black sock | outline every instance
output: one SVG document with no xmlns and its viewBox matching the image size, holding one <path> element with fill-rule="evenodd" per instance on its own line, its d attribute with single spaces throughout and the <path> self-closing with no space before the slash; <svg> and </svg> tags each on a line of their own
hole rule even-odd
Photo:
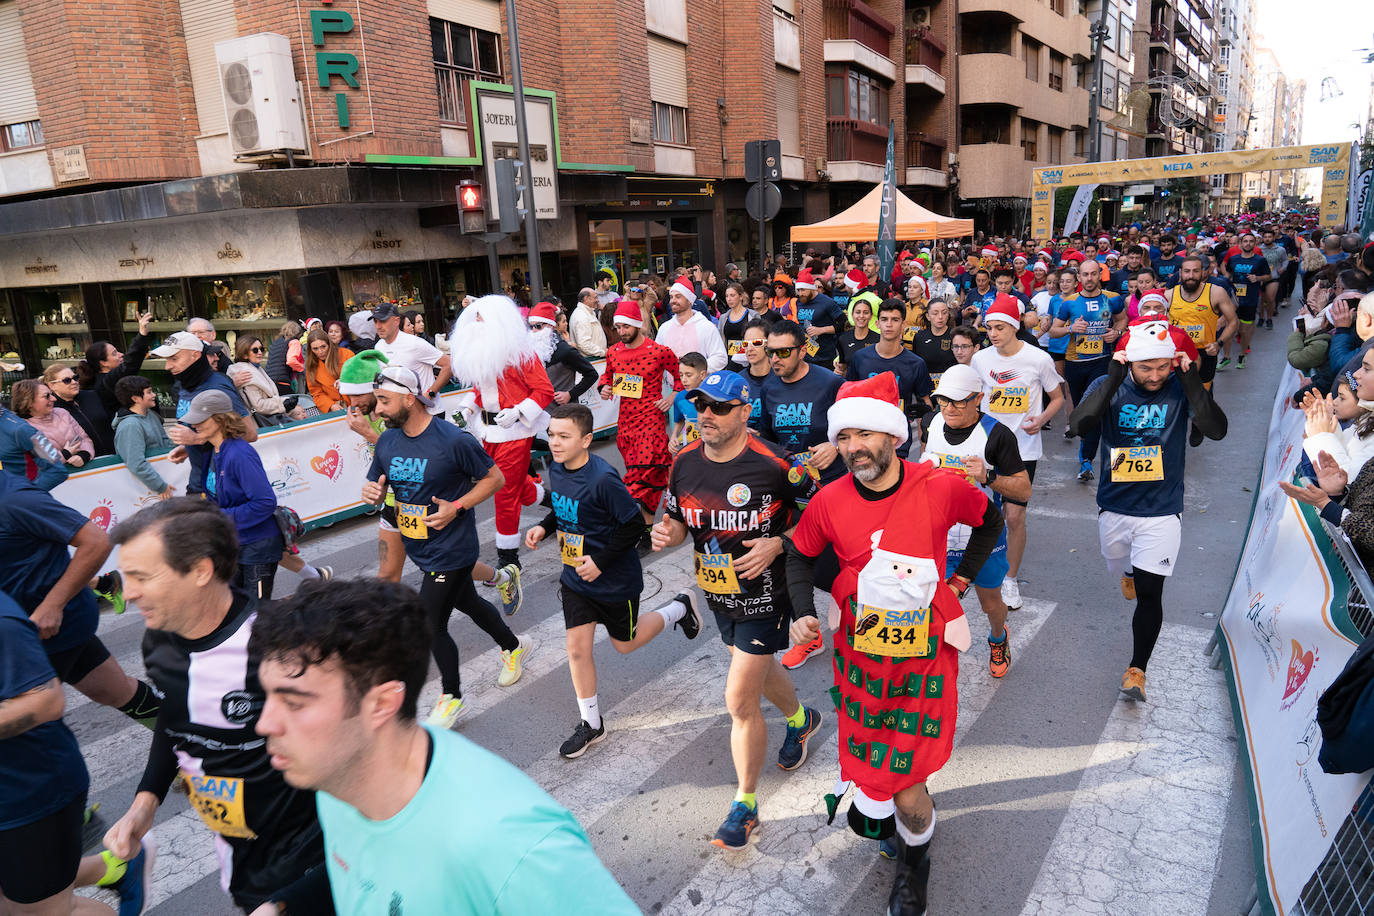
<svg viewBox="0 0 1374 916">
<path fill-rule="evenodd" d="M 1157 574 L 1134 569 L 1133 574 L 1136 589 L 1137 605 L 1132 621 L 1133 637 L 1133 653 L 1130 666 L 1145 670 L 1162 627 L 1162 593 L 1165 577 Z"/>
<path fill-rule="evenodd" d="M 150 730 L 154 728 L 156 720 L 160 707 L 160 697 L 150 685 L 143 681 L 137 681 L 137 686 L 133 697 L 123 706 L 117 707 L 119 711 Z"/>
</svg>

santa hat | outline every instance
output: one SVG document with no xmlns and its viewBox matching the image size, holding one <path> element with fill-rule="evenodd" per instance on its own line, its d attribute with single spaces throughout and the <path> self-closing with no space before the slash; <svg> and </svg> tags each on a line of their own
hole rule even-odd
<svg viewBox="0 0 1374 916">
<path fill-rule="evenodd" d="M 345 362 L 341 368 L 338 381 L 338 389 L 341 394 L 350 395 L 370 394 L 374 389 L 374 380 L 388 362 L 387 357 L 375 349 L 369 349 L 356 354 Z"/>
<path fill-rule="evenodd" d="M 984 317 L 984 323 L 994 320 L 999 320 L 1020 327 L 1020 315 L 1021 311 L 1020 300 L 1009 294 L 998 294 L 995 298 Z"/>
<path fill-rule="evenodd" d="M 708 288 L 704 288 L 702 291 L 702 298 L 709 301 L 715 299 L 715 294 L 712 290 Z"/>
<path fill-rule="evenodd" d="M 1000 255 L 998 251 L 995 247 L 987 246 L 981 249 L 981 257 L 995 259 Z"/>
<path fill-rule="evenodd" d="M 694 303 L 697 298 L 697 293 L 685 276 L 677 279 L 669 289 L 669 294 L 676 293 L 680 294 L 690 303 Z M 621 312 L 617 310 L 617 318 Z"/>
<path fill-rule="evenodd" d="M 844 284 L 851 292 L 855 292 L 867 285 L 867 276 L 860 268 L 853 268 L 844 276 Z"/>
<path fill-rule="evenodd" d="M 839 432 L 844 429 L 860 429 L 888 433 L 896 437 L 898 447 L 909 439 L 909 424 L 899 405 L 899 394 L 895 375 L 888 370 L 867 379 L 842 383 L 837 393 L 836 401 L 827 412 L 828 436 L 832 445 L 836 444 Z"/>
<path fill-rule="evenodd" d="M 1046 262 L 1042 260 L 1037 260 L 1031 268 L 1033 272 L 1048 273 L 1048 266 Z"/>
<path fill-rule="evenodd" d="M 613 316 L 613 324 L 622 324 L 638 328 L 643 328 L 643 319 L 639 304 L 633 300 L 621 299 Z M 673 289 L 678 289 L 680 285 L 675 283 Z"/>
<path fill-rule="evenodd" d="M 1014 264 L 1018 262 L 1022 264 L 1028 263 L 1028 258 L 1023 254 L 1019 253 L 1014 256 L 1013 261 Z"/>
<path fill-rule="evenodd" d="M 531 309 L 526 319 L 532 323 L 538 322 L 552 326 L 556 325 L 557 321 L 557 311 L 555 306 L 551 303 L 545 301 L 539 303 Z"/>
<path fill-rule="evenodd" d="M 1125 347 L 1125 355 L 1129 362 L 1166 358 L 1172 359 L 1176 354 L 1176 347 L 1169 329 L 1169 323 L 1164 320 L 1153 320 L 1133 326 L 1130 331 L 1130 335 Z"/>
<path fill-rule="evenodd" d="M 1167 309 L 1169 304 L 1166 291 L 1162 289 L 1153 289 L 1147 291 L 1141 295 L 1138 304 L 1139 311 L 1143 311 L 1148 304 L 1156 304 L 1162 309 Z"/>
<path fill-rule="evenodd" d="M 804 268 L 799 271 L 797 276 L 795 285 L 797 290 L 813 290 L 818 288 L 818 285 L 814 278 L 812 271 L 808 268 Z"/>
<path fill-rule="evenodd" d="M 1110 238 L 1105 235 L 1098 237 L 1098 244 L 1101 245 L 1106 244 L 1104 245 L 1110 246 L 1111 242 Z"/>
</svg>

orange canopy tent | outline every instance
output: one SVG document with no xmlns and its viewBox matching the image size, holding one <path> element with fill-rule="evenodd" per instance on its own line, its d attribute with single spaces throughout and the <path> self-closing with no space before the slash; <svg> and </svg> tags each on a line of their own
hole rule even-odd
<svg viewBox="0 0 1374 916">
<path fill-rule="evenodd" d="M 793 227 L 790 236 L 792 243 L 806 242 L 873 241 L 878 237 L 882 197 L 882 184 L 878 184 L 859 201 L 844 211 L 818 223 Z M 926 209 L 913 202 L 898 189 L 896 193 L 896 239 L 900 241 L 954 238 L 974 235 L 974 220 L 942 216 Z"/>
</svg>

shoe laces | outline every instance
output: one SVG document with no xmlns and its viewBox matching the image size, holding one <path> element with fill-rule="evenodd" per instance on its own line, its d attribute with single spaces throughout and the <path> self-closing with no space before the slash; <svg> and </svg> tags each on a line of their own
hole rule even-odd
<svg viewBox="0 0 1374 916">
<path fill-rule="evenodd" d="M 745 803 L 735 800 L 727 816 L 726 824 L 732 826 L 743 826 L 750 818 L 755 813 L 754 809 L 750 809 Z"/>
<path fill-rule="evenodd" d="M 990 643 L 990 649 L 992 661 L 996 664 L 1000 664 L 1005 663 L 1007 652 L 1007 642 L 1005 638 L 1001 643 Z"/>
<path fill-rule="evenodd" d="M 520 646 L 513 650 L 502 650 L 503 659 L 505 666 L 509 669 L 513 669 L 516 657 L 521 653 L 523 646 Z"/>
</svg>

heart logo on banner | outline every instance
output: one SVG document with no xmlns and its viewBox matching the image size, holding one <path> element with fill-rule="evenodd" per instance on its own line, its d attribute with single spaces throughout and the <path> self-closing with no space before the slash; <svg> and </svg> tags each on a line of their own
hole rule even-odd
<svg viewBox="0 0 1374 916">
<path fill-rule="evenodd" d="M 312 457 L 310 464 L 314 471 L 332 480 L 337 479 L 341 464 L 340 455 L 337 449 L 331 448 L 322 456 Z"/>
<path fill-rule="evenodd" d="M 1303 651 L 1302 646 L 1295 640 L 1290 640 L 1292 645 L 1292 655 L 1289 663 L 1283 699 L 1287 699 L 1300 689 L 1306 681 L 1312 670 L 1315 660 L 1313 650 Z"/>
<path fill-rule="evenodd" d="M 108 533 L 113 519 L 111 510 L 107 506 L 99 505 L 91 510 L 88 518 L 102 529 Z"/>
</svg>

